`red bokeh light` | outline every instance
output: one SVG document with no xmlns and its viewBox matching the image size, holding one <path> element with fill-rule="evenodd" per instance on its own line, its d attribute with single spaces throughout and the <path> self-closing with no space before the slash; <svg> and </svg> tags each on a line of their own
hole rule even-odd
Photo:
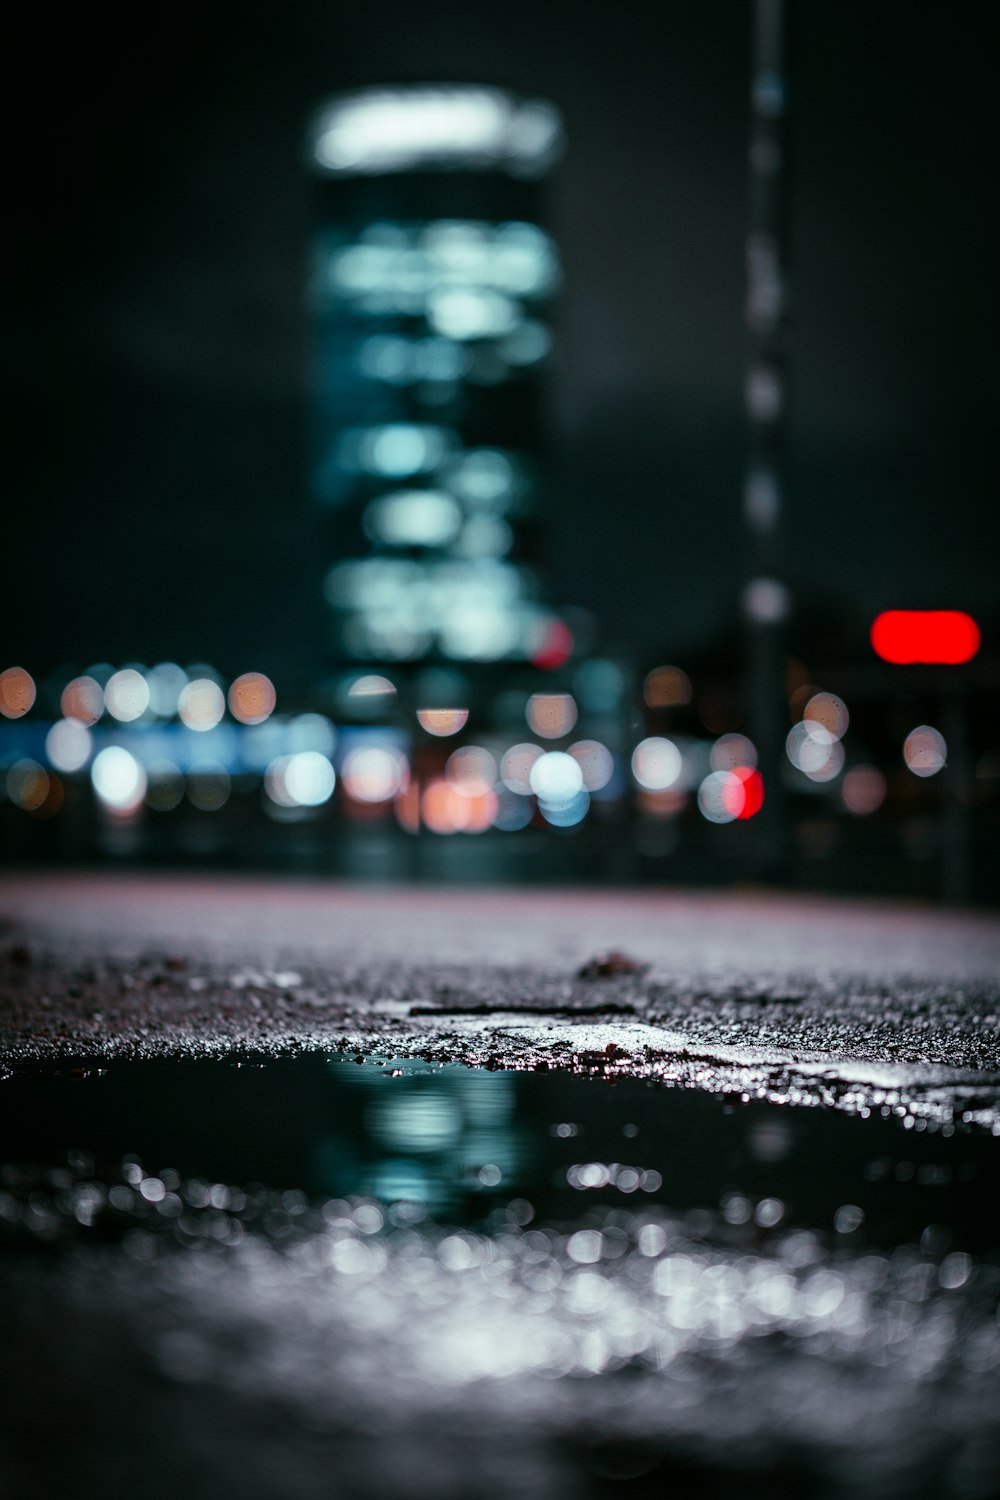
<svg viewBox="0 0 1000 1500">
<path fill-rule="evenodd" d="M 979 628 L 970 615 L 960 611 L 923 611 L 891 610 L 879 614 L 871 628 L 871 642 L 877 656 L 894 664 L 942 664 L 957 665 L 971 660 L 977 653 L 981 639 Z"/>
<path fill-rule="evenodd" d="M 738 819 L 745 820 L 755 816 L 762 808 L 764 799 L 763 778 L 757 770 L 747 767 L 736 767 L 732 774 L 743 784 L 743 804 L 736 813 Z"/>
<path fill-rule="evenodd" d="M 564 622 L 555 619 L 546 628 L 539 644 L 531 658 L 532 664 L 542 670 L 554 670 L 565 664 L 573 654 L 574 640 L 571 632 Z"/>
</svg>

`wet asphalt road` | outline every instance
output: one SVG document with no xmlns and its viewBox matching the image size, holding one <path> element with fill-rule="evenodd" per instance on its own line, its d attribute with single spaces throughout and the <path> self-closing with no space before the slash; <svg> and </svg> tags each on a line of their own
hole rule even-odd
<svg viewBox="0 0 1000 1500">
<path fill-rule="evenodd" d="M 236 1494 L 254 1497 L 675 1494 L 758 1493 L 991 1496 L 1000 1467 L 1000 1246 L 976 1199 L 994 1202 L 1000 1180 L 1000 924 L 984 914 L 767 895 L 366 889 L 307 883 L 107 876 L 25 878 L 0 882 L 0 1044 L 16 1129 L 6 1126 L 0 1267 L 8 1333 L 0 1349 L 7 1398 L 0 1495 Z M 377 1080 L 386 1104 L 337 1142 L 335 1175 L 301 1185 L 235 1169 L 224 1182 L 189 1174 L 179 1136 L 137 1161 L 136 1068 L 176 1065 L 177 1114 L 195 1110 L 190 1068 L 230 1065 L 319 1069 L 356 1057 L 363 1082 L 388 1058 L 400 1077 Z M 61 1123 L 43 1149 L 41 1074 L 57 1087 L 118 1088 L 110 1126 L 121 1116 L 119 1159 L 93 1160 L 62 1092 L 68 1159 L 57 1164 Z M 586 1074 L 586 1109 L 555 1093 L 534 1095 L 535 1158 L 569 1126 L 559 1193 L 501 1161 L 503 1143 L 528 1110 L 518 1076 L 564 1089 Z M 394 1193 L 376 1173 L 456 1161 L 483 1199 L 480 1217 L 424 1190 Z M 877 1208 L 938 1175 L 961 1190 L 963 1207 L 911 1215 L 897 1235 L 879 1238 Z M 646 1083 L 633 1114 L 648 1133 L 658 1119 L 661 1189 L 641 1187 L 640 1124 L 617 1115 Z M 278 1110 L 312 1120 L 305 1073 L 271 1073 Z M 240 1161 L 264 1160 L 264 1105 L 247 1103 Z M 857 1132 L 857 1189 L 833 1170 L 848 1129 Z M 484 1136 L 483 1100 L 504 1097 L 511 1128 Z M 395 1146 L 386 1131 L 407 1088 L 415 1115 Z M 415 1147 L 413 1131 L 441 1131 L 455 1120 L 453 1145 Z M 698 1092 L 701 1114 L 669 1116 L 678 1089 Z M 742 1129 L 751 1176 L 720 1143 Z M 669 1168 L 685 1160 L 685 1201 Z"/>
</svg>

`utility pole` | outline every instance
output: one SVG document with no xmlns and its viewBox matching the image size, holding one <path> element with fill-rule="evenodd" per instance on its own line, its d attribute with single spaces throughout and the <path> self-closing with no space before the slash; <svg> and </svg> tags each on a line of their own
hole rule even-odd
<svg viewBox="0 0 1000 1500">
<path fill-rule="evenodd" d="M 747 356 L 745 399 L 748 437 L 744 497 L 744 519 L 748 540 L 749 573 L 742 600 L 747 642 L 750 734 L 755 743 L 765 791 L 764 806 L 755 821 L 755 875 L 780 878 L 787 859 L 787 816 L 782 781 L 784 744 L 787 722 L 785 626 L 791 599 L 783 576 L 783 524 L 789 323 L 787 282 L 786 51 L 786 0 L 754 0 L 752 45 L 746 300 Z"/>
</svg>

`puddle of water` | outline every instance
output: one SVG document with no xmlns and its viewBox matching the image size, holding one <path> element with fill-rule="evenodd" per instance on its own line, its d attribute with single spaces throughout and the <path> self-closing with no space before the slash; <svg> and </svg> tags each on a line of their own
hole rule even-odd
<svg viewBox="0 0 1000 1500">
<path fill-rule="evenodd" d="M 90 1158 L 98 1174 L 133 1156 L 147 1173 L 298 1191 L 315 1200 L 359 1196 L 390 1202 L 409 1201 L 433 1219 L 462 1226 L 498 1222 L 567 1223 L 593 1208 L 657 1206 L 679 1212 L 706 1211 L 720 1223 L 750 1228 L 803 1227 L 835 1234 L 845 1246 L 921 1243 L 934 1253 L 985 1250 L 1000 1244 L 1000 1195 L 996 1194 L 999 1142 L 983 1135 L 907 1130 L 896 1120 L 752 1102 L 744 1105 L 692 1090 L 662 1088 L 638 1080 L 481 1070 L 413 1061 L 358 1062 L 339 1053 L 315 1053 L 271 1060 L 142 1060 L 25 1071 L 0 1082 L 0 1159 L 9 1183 L 33 1167 L 51 1168 Z"/>
</svg>

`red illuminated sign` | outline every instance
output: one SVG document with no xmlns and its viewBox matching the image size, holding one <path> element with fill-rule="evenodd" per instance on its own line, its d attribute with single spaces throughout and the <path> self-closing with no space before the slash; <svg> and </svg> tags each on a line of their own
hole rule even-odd
<svg viewBox="0 0 1000 1500">
<path fill-rule="evenodd" d="M 940 664 L 957 665 L 971 660 L 977 653 L 981 639 L 980 630 L 970 615 L 959 611 L 920 611 L 892 610 L 881 613 L 873 623 L 870 634 L 872 646 L 879 657 L 894 664 Z"/>
</svg>

